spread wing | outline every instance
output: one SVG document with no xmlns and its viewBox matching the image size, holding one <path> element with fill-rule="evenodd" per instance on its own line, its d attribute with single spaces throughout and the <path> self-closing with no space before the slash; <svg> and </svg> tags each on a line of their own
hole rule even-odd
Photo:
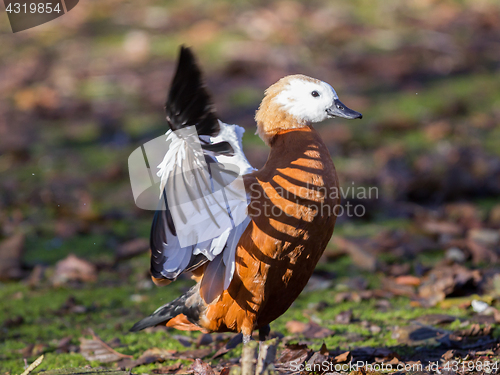
<svg viewBox="0 0 500 375">
<path fill-rule="evenodd" d="M 243 154 L 241 140 L 244 130 L 236 125 L 227 125 L 218 120 L 203 82 L 201 73 L 190 50 L 182 46 L 176 74 L 171 86 L 165 108 L 170 129 L 167 133 L 167 152 L 159 168 L 158 175 L 161 179 L 159 204 L 153 220 L 150 241 L 152 255 L 151 262 L 151 274 L 157 280 L 175 280 L 181 273 L 193 270 L 208 262 L 201 283 L 200 293 L 207 304 L 212 301 L 229 286 L 234 271 L 235 251 L 240 237 L 249 222 L 247 211 L 247 199 L 242 176 L 253 170 Z"/>
</svg>

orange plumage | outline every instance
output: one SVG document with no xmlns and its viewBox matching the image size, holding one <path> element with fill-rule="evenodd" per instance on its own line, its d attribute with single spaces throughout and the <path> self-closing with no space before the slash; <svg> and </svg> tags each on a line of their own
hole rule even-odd
<svg viewBox="0 0 500 375">
<path fill-rule="evenodd" d="M 328 149 L 318 134 L 312 127 L 312 123 L 334 115 L 349 118 L 361 118 L 360 114 L 342 105 L 331 87 L 323 82 L 303 76 L 288 76 L 269 88 L 256 116 L 258 133 L 271 148 L 267 162 L 262 169 L 243 175 L 244 187 L 249 198 L 247 211 L 249 222 L 239 238 L 234 255 L 234 272 L 228 288 L 224 290 L 212 301 L 204 301 L 206 285 L 199 288 L 211 262 L 207 261 L 193 270 L 193 279 L 198 283 L 189 292 L 170 304 L 165 305 L 152 315 L 137 324 L 135 328 L 141 329 L 147 326 L 162 323 L 181 330 L 200 330 L 206 332 L 232 331 L 242 332 L 247 341 L 255 329 L 262 329 L 285 312 L 305 287 L 332 235 L 336 219 L 336 208 L 339 203 L 337 175 Z M 293 107 L 299 100 L 304 101 L 306 105 Z M 155 282 L 162 281 L 161 277 L 154 274 Z"/>
</svg>

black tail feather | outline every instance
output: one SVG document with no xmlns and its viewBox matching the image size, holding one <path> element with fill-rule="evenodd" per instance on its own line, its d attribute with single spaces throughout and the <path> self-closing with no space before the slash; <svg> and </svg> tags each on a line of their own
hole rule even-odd
<svg viewBox="0 0 500 375">
<path fill-rule="evenodd" d="M 197 64 L 194 56 L 192 52 L 189 48 L 182 46 L 180 52 L 176 73 L 173 79 L 165 106 L 168 124 L 172 130 L 177 130 L 184 127 L 195 125 L 198 135 L 207 135 L 214 136 L 218 134 L 220 129 L 218 121 L 213 108 L 210 96 L 204 84 L 202 73 Z"/>
<path fill-rule="evenodd" d="M 138 322 L 130 329 L 130 332 L 136 332 L 144 329 L 162 324 L 166 324 L 168 321 L 181 314 L 184 314 L 192 323 L 197 324 L 202 309 L 201 298 L 199 295 L 199 285 L 195 285 L 193 288 L 173 301 L 164 305 L 157 309 L 154 313 Z"/>
</svg>

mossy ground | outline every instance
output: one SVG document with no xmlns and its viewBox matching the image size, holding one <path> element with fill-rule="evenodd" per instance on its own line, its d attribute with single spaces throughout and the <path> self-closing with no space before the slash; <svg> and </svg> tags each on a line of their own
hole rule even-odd
<svg viewBox="0 0 500 375">
<path fill-rule="evenodd" d="M 163 304 L 174 299 L 191 285 L 191 280 L 180 280 L 166 287 L 153 287 L 145 276 L 149 258 L 145 255 L 118 264 L 115 269 L 101 272 L 97 282 L 54 287 L 46 282 L 33 288 L 24 283 L 5 283 L 0 290 L 0 298 L 3 302 L 0 312 L 0 321 L 19 316 L 23 317 L 23 322 L 20 326 L 2 328 L 2 339 L 0 346 L 2 373 L 16 374 L 22 372 L 24 364 L 21 351 L 30 344 L 40 345 L 40 352 L 26 359 L 31 363 L 41 352 L 45 353 L 45 359 L 39 369 L 51 369 L 103 365 L 98 363 L 89 363 L 80 353 L 57 353 L 57 342 L 63 338 L 71 337 L 71 344 L 79 345 L 79 337 L 89 337 L 89 327 L 105 341 L 118 338 L 123 346 L 116 348 L 119 352 L 137 357 L 146 350 L 154 347 L 182 351 L 187 349 L 173 335 L 185 335 L 196 338 L 200 333 L 179 332 L 175 330 L 131 333 L 127 331 L 131 325 Z M 317 269 L 335 274 L 331 288 L 302 293 L 289 310 L 272 324 L 272 330 L 288 336 L 286 323 L 292 320 L 307 322 L 311 320 L 334 331 L 335 335 L 322 339 L 309 339 L 296 335 L 296 342 L 308 342 L 312 349 L 318 350 L 324 342 L 328 348 L 351 349 L 364 346 L 381 347 L 393 347 L 404 355 L 412 352 L 412 347 L 401 346 L 393 336 L 394 328 L 407 326 L 420 316 L 432 314 L 447 314 L 456 317 L 456 321 L 440 326 L 442 330 L 466 329 L 471 323 L 467 321 L 472 315 L 472 311 L 450 302 L 444 309 L 441 305 L 431 308 L 413 307 L 407 297 L 395 297 L 388 299 L 389 307 L 381 309 L 377 298 L 358 301 L 335 302 L 336 294 L 349 290 L 345 283 L 354 277 L 362 277 L 368 280 L 369 288 L 376 288 L 384 275 L 359 270 L 346 255 L 333 262 L 321 263 Z M 85 307 L 85 312 L 78 313 L 66 312 L 61 308 L 69 298 L 74 299 L 74 303 Z M 352 310 L 354 319 L 350 324 L 337 324 L 334 317 L 346 310 Z M 136 367 L 133 373 L 147 373 L 161 365 L 152 364 Z M 241 355 L 241 346 L 221 358 L 225 359 Z M 363 322 L 368 322 L 381 328 L 380 332 L 372 333 Z M 440 259 L 437 255 L 433 260 L 428 257 L 422 259 L 427 265 Z M 494 337 L 500 337 L 500 328 L 494 330 Z M 165 365 L 176 361 L 166 361 Z"/>
</svg>

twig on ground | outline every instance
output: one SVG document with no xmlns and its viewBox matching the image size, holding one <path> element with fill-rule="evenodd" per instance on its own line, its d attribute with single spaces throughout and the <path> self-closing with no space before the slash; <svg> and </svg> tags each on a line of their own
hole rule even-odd
<svg viewBox="0 0 500 375">
<path fill-rule="evenodd" d="M 21 375 L 27 375 L 29 374 L 37 367 L 42 363 L 44 356 L 43 354 L 35 360 Z"/>
</svg>

